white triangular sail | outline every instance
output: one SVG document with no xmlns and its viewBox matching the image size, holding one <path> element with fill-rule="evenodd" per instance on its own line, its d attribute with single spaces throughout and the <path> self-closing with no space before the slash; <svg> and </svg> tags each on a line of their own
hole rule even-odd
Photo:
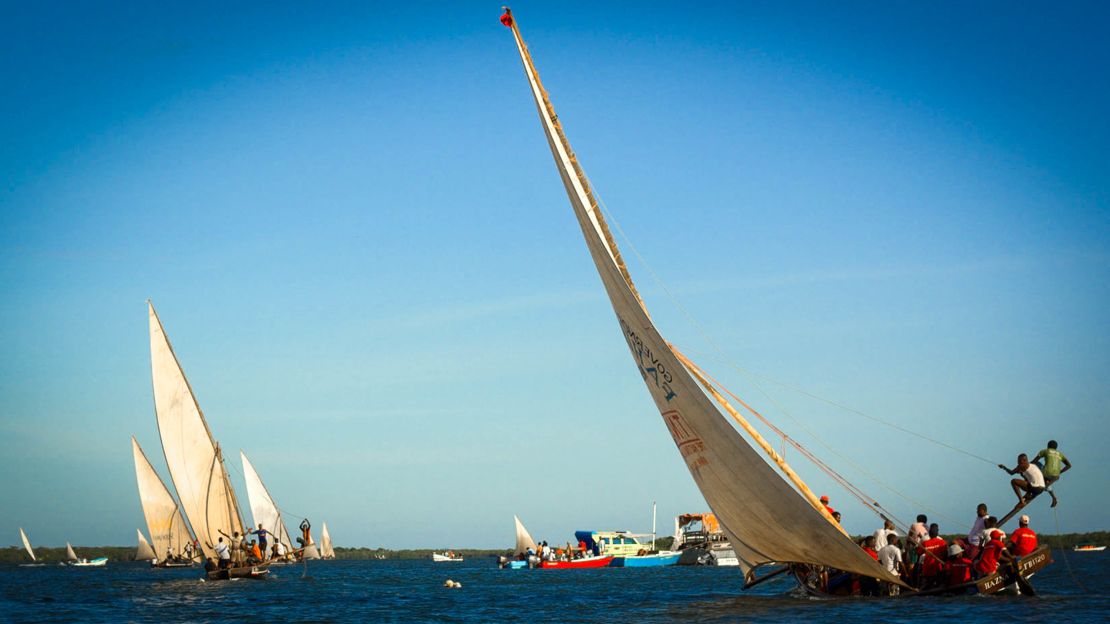
<svg viewBox="0 0 1110 624">
<path fill-rule="evenodd" d="M 19 528 L 20 534 L 25 549 L 33 561 L 38 561 L 33 551 L 31 544 L 27 535 L 22 528 Z"/>
<path fill-rule="evenodd" d="M 698 380 L 681 364 L 679 356 L 657 331 L 640 298 L 599 209 L 586 178 L 569 145 L 511 14 L 508 19 L 553 157 L 590 252 L 634 360 L 661 415 L 697 485 L 723 525 L 746 573 L 757 565 L 774 562 L 793 562 L 826 565 L 875 577 L 893 579 L 837 526 L 820 507 L 812 493 L 795 483 L 793 488 L 740 434 L 709 399 Z M 789 468 L 776 458 L 784 473 Z"/>
<path fill-rule="evenodd" d="M 137 535 L 138 543 L 135 558 L 136 561 L 140 561 L 158 559 L 151 545 L 139 529 L 137 529 Z"/>
<path fill-rule="evenodd" d="M 74 561 L 78 560 L 78 558 L 69 542 L 66 542 L 66 553 L 67 561 Z"/>
<path fill-rule="evenodd" d="M 241 458 L 249 505 L 252 513 L 253 525 L 254 530 L 260 525 L 277 538 L 288 550 L 292 550 L 290 536 L 284 524 L 279 510 L 257 472 L 245 454 L 241 450 Z"/>
<path fill-rule="evenodd" d="M 530 547 L 534 553 L 537 549 L 535 541 L 526 529 L 518 517 L 514 514 L 516 537 L 515 554 L 520 555 L 526 553 Z"/>
<path fill-rule="evenodd" d="M 322 523 L 320 549 L 321 558 L 326 559 L 333 559 L 335 555 L 330 534 L 328 530 L 326 522 Z"/>
<path fill-rule="evenodd" d="M 139 559 L 152 559 L 165 560 L 168 552 L 181 557 L 185 551 L 185 546 L 192 541 L 192 537 L 186 525 L 176 501 L 151 464 L 133 435 L 131 439 L 138 488 L 142 509 L 151 538 L 154 552 L 150 557 L 135 557 Z M 140 547 L 145 540 L 140 532 Z"/>
<path fill-rule="evenodd" d="M 220 452 L 152 304 L 148 304 L 153 389 L 159 431 L 168 468 L 183 511 L 197 538 L 203 554 L 216 559 L 215 545 L 220 538 L 243 532 L 241 515 Z"/>
</svg>

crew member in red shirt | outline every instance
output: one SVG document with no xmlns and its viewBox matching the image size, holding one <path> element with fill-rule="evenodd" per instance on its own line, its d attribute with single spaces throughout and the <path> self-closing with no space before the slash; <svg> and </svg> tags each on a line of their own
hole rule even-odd
<svg viewBox="0 0 1110 624">
<path fill-rule="evenodd" d="M 1012 560 L 1012 556 L 1001 541 L 1003 535 L 1002 531 L 995 529 L 990 534 L 990 539 L 982 548 L 979 559 L 976 563 L 974 569 L 979 576 L 985 576 L 994 573 L 997 569 L 1000 563 L 1008 563 Z"/>
<path fill-rule="evenodd" d="M 829 496 L 825 495 L 820 496 L 820 501 L 830 515 L 834 515 L 835 511 L 829 504 L 830 500 Z"/>
<path fill-rule="evenodd" d="M 959 544 L 954 543 L 949 546 L 947 567 L 948 571 L 948 586 L 955 586 L 970 582 L 973 562 L 967 555 Z"/>
<path fill-rule="evenodd" d="M 921 570 L 921 588 L 926 589 L 941 585 L 943 581 L 942 575 L 947 548 L 947 542 L 939 536 L 939 527 L 937 523 L 932 523 L 929 528 L 929 539 L 925 540 L 917 550 L 922 565 Z"/>
<path fill-rule="evenodd" d="M 1019 521 L 1020 527 L 1011 534 L 1009 546 L 1010 550 L 1015 557 L 1022 557 L 1031 553 L 1038 547 L 1038 540 L 1036 534 L 1028 527 L 1030 520 L 1029 515 L 1022 515 Z"/>
</svg>

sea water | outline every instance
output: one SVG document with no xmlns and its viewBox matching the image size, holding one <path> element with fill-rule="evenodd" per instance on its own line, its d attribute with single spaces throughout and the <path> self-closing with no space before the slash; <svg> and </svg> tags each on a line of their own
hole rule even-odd
<svg viewBox="0 0 1110 624">
<path fill-rule="evenodd" d="M 413 621 L 460 622 L 524 621 L 577 622 L 759 622 L 864 623 L 950 620 L 954 622 L 1102 622 L 1110 620 L 1109 553 L 1056 553 L 1056 563 L 1034 576 L 1038 597 L 975 596 L 900 600 L 864 599 L 812 599 L 799 594 L 787 578 L 777 578 L 745 593 L 738 568 L 686 567 L 579 570 L 500 570 L 493 559 L 471 559 L 457 564 L 426 561 L 311 561 L 307 565 L 275 567 L 267 580 L 203 581 L 201 569 L 153 569 L 139 562 L 110 562 L 106 568 L 68 568 L 56 565 L 35 568 L 7 565 L 0 568 L 0 621 L 27 622 L 200 622 L 224 620 L 276 622 L 390 622 Z M 448 578 L 463 583 L 457 590 L 442 587 Z"/>
</svg>

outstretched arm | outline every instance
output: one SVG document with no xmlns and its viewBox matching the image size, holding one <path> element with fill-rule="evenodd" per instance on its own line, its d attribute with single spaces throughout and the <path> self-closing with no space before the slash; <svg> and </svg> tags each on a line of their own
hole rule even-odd
<svg viewBox="0 0 1110 624">
<path fill-rule="evenodd" d="M 998 464 L 998 467 L 1004 471 L 1011 475 L 1015 474 L 1017 472 L 1017 468 L 1012 469 L 1012 470 L 1008 468 L 1004 465 L 1002 464 Z"/>
</svg>

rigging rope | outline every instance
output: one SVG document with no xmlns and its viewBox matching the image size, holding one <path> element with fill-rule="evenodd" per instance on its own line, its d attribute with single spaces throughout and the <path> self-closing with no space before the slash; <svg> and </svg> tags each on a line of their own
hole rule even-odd
<svg viewBox="0 0 1110 624">
<path fill-rule="evenodd" d="M 283 516 L 288 516 L 292 518 L 303 519 L 301 520 L 307 519 L 306 516 L 291 513 L 279 507 L 274 502 L 274 506 L 279 512 Z M 234 464 L 231 464 L 232 469 L 246 482 L 245 475 L 238 470 Z M 273 503 L 272 497 L 270 502 Z M 249 498 L 249 491 L 248 493 L 248 500 Z M 253 509 L 252 511 L 252 517 L 253 515 Z"/>
<path fill-rule="evenodd" d="M 1066 554 L 1067 549 L 1066 545 L 1061 547 L 1061 553 L 1065 562 L 1065 566 L 1074 583 L 1081 588 L 1084 592 L 1092 593 L 1078 578 L 1074 573 L 1070 565 L 1070 562 Z M 1053 507 L 1053 512 L 1057 536 L 1061 535 L 1058 513 L 1057 509 Z"/>
<path fill-rule="evenodd" d="M 596 186 L 587 177 L 586 182 L 592 187 L 594 197 L 606 220 L 612 224 L 624 242 L 672 303 L 728 366 L 749 377 L 753 384 L 763 396 L 832 453 L 848 463 L 861 473 L 882 487 L 921 509 L 954 524 L 959 522 L 902 493 L 873 475 L 855 462 L 836 451 L 790 413 L 767 392 L 757 380 L 762 379 L 900 431 L 979 460 L 994 466 L 995 462 L 970 452 L 916 432 L 815 394 L 803 389 L 745 369 L 729 359 L 722 349 L 689 311 L 673 294 L 662 279 L 640 253 L 601 198 Z M 743 405 L 763 422 L 787 441 L 870 509 L 886 512 L 893 521 L 895 516 L 884 508 L 813 454 L 772 424 L 717 381 L 712 382 Z M 884 515 L 876 511 L 879 517 Z"/>
<path fill-rule="evenodd" d="M 653 270 L 623 230 L 619 223 L 602 200 L 596 186 L 588 180 L 599 207 L 604 211 L 606 220 L 612 223 L 624 242 L 651 276 L 657 286 L 661 288 L 673 305 L 680 310 L 690 324 L 700 333 L 702 337 L 720 356 L 726 364 L 752 379 L 754 384 L 766 398 L 771 398 L 754 379 L 761 379 L 865 418 L 872 421 L 908 434 L 931 443 L 968 456 L 994 466 L 998 463 L 971 452 L 917 432 L 808 391 L 804 389 L 743 368 L 729 359 L 720 346 L 715 342 L 704 328 L 681 302 L 677 299 L 657 273 Z"/>
<path fill-rule="evenodd" d="M 676 297 L 667 287 L 667 286 L 639 252 L 620 226 L 620 224 L 609 210 L 597 192 L 594 186 L 594 196 L 598 203 L 598 207 L 602 209 L 605 213 L 606 220 L 613 224 L 615 229 L 639 261 L 645 268 L 655 282 L 666 294 L 668 299 L 685 315 L 688 322 L 696 328 L 706 342 L 713 346 L 722 359 L 735 369 L 756 379 L 765 379 L 772 382 L 778 383 L 786 388 L 790 388 L 789 384 L 783 384 L 744 369 L 729 360 L 720 347 L 708 334 L 703 327 Z M 839 453 L 823 441 L 820 437 L 799 421 L 782 406 L 758 383 L 753 382 L 760 393 L 764 395 L 769 402 L 774 404 L 780 412 L 785 414 L 793 421 L 804 429 L 829 451 L 848 463 L 861 473 L 888 491 L 898 496 L 903 500 L 915 505 L 919 508 L 954 524 L 959 524 L 959 521 L 953 520 L 949 517 L 910 497 L 884 482 L 847 457 Z M 857 487 L 831 469 L 828 465 L 821 461 L 812 453 L 807 450 L 796 441 L 772 424 L 762 415 L 758 413 L 737 396 L 726 389 L 722 383 L 713 380 L 715 385 L 741 404 L 745 406 L 748 411 L 756 415 L 760 421 L 766 424 L 783 438 L 783 442 L 795 447 L 822 470 L 834 477 L 835 481 L 845 487 L 848 492 L 857 497 L 863 496 L 870 501 L 874 501 Z M 819 399 L 867 417 L 872 420 L 879 421 L 873 417 L 835 402 L 826 400 L 819 396 L 801 390 L 805 394 L 813 396 Z M 950 445 L 937 441 L 936 442 L 954 450 L 974 456 L 993 465 L 996 463 L 958 449 Z M 890 520 L 897 520 L 895 515 L 878 505 L 879 510 L 887 513 Z M 927 436 L 904 430 L 926 440 L 931 440 Z M 874 511 L 876 506 L 865 502 L 865 506 Z M 904 528 L 910 526 L 904 522 L 898 521 Z M 899 429 L 898 425 L 891 425 Z M 881 513 L 876 512 L 881 517 Z"/>
</svg>

